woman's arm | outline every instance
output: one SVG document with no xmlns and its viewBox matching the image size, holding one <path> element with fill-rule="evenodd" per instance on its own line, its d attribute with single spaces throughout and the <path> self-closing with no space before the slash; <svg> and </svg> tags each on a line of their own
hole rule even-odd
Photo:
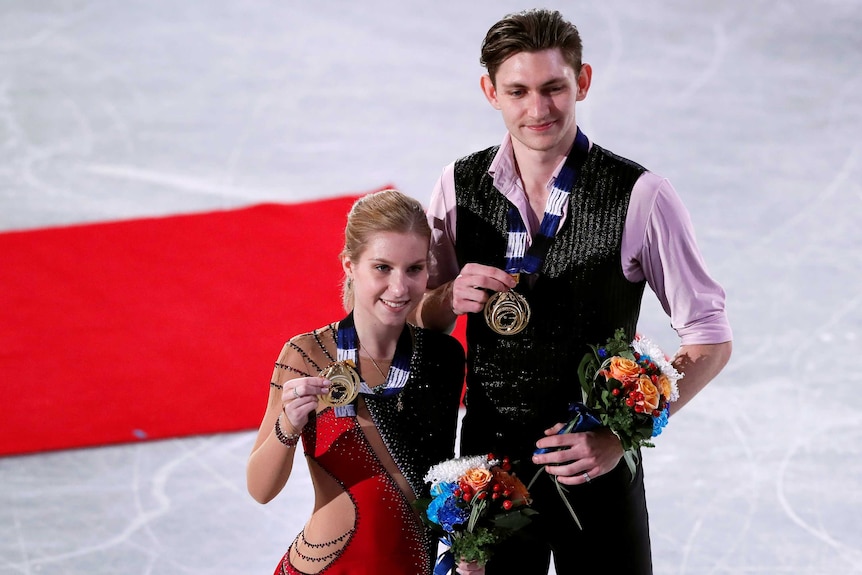
<svg viewBox="0 0 862 575">
<path fill-rule="evenodd" d="M 252 497 L 260 503 L 268 503 L 283 489 L 291 474 L 294 456 L 298 441 L 289 441 L 287 446 L 276 434 L 276 421 L 283 436 L 294 436 L 300 433 L 318 404 L 317 395 L 328 391 L 328 383 L 325 379 L 305 375 L 305 360 L 287 343 L 279 357 L 272 381 L 281 388 L 271 387 L 268 404 L 247 465 L 247 488 Z M 292 369 L 279 368 L 278 365 L 292 367 Z"/>
</svg>

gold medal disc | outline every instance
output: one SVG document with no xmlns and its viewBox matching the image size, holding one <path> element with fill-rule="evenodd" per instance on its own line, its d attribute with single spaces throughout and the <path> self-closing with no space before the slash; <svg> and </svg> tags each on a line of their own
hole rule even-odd
<svg viewBox="0 0 862 575">
<path fill-rule="evenodd" d="M 320 372 L 319 376 L 329 380 L 330 386 L 328 393 L 318 396 L 320 401 L 325 405 L 336 407 L 344 406 L 350 404 L 358 396 L 360 388 L 360 376 L 351 364 L 353 362 L 341 361 L 332 364 Z"/>
<path fill-rule="evenodd" d="M 484 307 L 484 316 L 489 327 L 497 334 L 506 336 L 518 334 L 528 325 L 531 313 L 530 307 L 526 299 L 520 294 L 511 290 L 504 292 L 497 292 L 489 298 Z"/>
</svg>

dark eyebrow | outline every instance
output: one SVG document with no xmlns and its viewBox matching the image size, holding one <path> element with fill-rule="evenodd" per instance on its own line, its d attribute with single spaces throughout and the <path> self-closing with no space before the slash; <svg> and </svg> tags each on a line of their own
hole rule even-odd
<svg viewBox="0 0 862 575">
<path fill-rule="evenodd" d="M 566 79 L 561 77 L 560 77 L 550 79 L 539 86 L 540 89 L 546 88 L 555 85 L 562 84 L 566 83 Z M 524 84 L 520 82 L 515 82 L 511 83 L 502 83 L 501 86 L 504 89 L 529 89 L 529 87 Z"/>
</svg>

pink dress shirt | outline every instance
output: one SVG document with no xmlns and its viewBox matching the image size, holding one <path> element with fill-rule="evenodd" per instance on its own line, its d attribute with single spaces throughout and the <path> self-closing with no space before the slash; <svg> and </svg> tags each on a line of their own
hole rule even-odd
<svg viewBox="0 0 862 575">
<path fill-rule="evenodd" d="M 682 345 L 723 343 L 732 339 L 732 332 L 725 311 L 725 292 L 709 275 L 698 247 L 688 211 L 668 180 L 646 170 L 633 186 L 622 238 L 621 264 L 624 277 L 632 282 L 646 281 L 671 319 L 671 325 L 680 337 Z M 432 257 L 428 287 L 432 289 L 454 279 L 460 272 L 455 252 L 456 206 L 453 163 L 445 168 L 436 184 L 429 203 L 428 217 L 432 230 Z M 495 186 L 519 211 L 528 231 L 528 244 L 541 224 L 531 209 L 516 169 L 510 135 L 507 133 L 489 169 Z M 548 184 L 552 185 L 563 164 L 562 160 Z M 560 226 L 567 217 L 566 204 Z"/>
</svg>

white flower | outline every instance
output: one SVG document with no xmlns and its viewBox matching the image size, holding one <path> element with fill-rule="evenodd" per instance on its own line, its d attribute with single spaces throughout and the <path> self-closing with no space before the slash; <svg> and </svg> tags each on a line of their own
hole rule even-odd
<svg viewBox="0 0 862 575">
<path fill-rule="evenodd" d="M 495 459 L 489 461 L 487 455 L 480 455 L 476 456 L 467 456 L 444 461 L 431 467 L 423 480 L 433 485 L 442 481 L 452 483 L 456 482 L 470 469 L 476 468 L 489 469 L 494 466 L 499 465 L 499 461 Z"/>
<path fill-rule="evenodd" d="M 677 381 L 682 378 L 684 374 L 679 373 L 666 357 L 662 350 L 653 342 L 647 338 L 638 336 L 631 343 L 632 348 L 639 354 L 648 356 L 651 360 L 670 381 L 671 389 L 671 393 L 669 399 L 672 402 L 677 400 L 679 396 Z"/>
</svg>

